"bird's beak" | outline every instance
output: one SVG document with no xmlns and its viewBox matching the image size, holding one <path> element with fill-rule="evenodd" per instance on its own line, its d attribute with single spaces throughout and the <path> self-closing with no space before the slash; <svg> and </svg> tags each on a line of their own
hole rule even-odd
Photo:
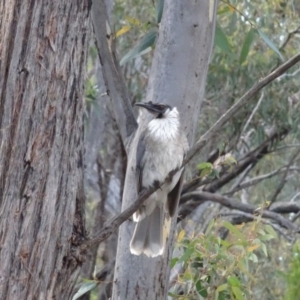
<svg viewBox="0 0 300 300">
<path fill-rule="evenodd" d="M 161 108 L 160 110 L 157 106 L 152 103 L 146 102 L 148 103 L 144 102 L 139 102 L 134 104 L 134 105 L 137 106 L 144 108 L 151 112 L 156 113 L 162 113 Z"/>
</svg>

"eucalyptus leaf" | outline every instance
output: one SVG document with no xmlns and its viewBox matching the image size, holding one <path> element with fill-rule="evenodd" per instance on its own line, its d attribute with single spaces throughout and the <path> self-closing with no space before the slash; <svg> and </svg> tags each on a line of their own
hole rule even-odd
<svg viewBox="0 0 300 300">
<path fill-rule="evenodd" d="M 156 22 L 159 24 L 161 21 L 163 10 L 164 4 L 164 0 L 157 0 L 156 11 Z"/>
<path fill-rule="evenodd" d="M 242 293 L 240 289 L 238 288 L 240 287 L 234 287 L 233 285 L 232 290 L 232 291 L 234 295 L 237 300 L 244 300 L 243 294 Z"/>
<path fill-rule="evenodd" d="M 196 283 L 196 288 L 198 293 L 204 298 L 206 298 L 208 295 L 207 289 L 206 288 L 202 286 L 201 281 L 202 280 L 198 280 Z"/>
<path fill-rule="evenodd" d="M 251 28 L 246 37 L 241 51 L 239 62 L 241 65 L 245 61 L 249 53 L 250 48 L 253 41 L 256 33 L 257 31 L 255 29 Z"/>
<path fill-rule="evenodd" d="M 176 258 L 172 258 L 171 263 L 171 269 L 175 266 L 179 259 L 178 257 L 174 257 Z"/>
<path fill-rule="evenodd" d="M 120 63 L 121 67 L 123 65 L 130 60 L 131 60 L 141 55 L 149 48 L 155 44 L 155 41 L 157 37 L 158 33 L 156 28 L 153 28 L 144 36 L 136 46 L 132 49 L 121 59 Z"/>
<path fill-rule="evenodd" d="M 278 54 L 278 56 L 282 59 L 280 60 L 284 60 L 284 59 L 278 48 L 276 46 L 269 38 L 266 34 L 259 29 L 258 28 L 258 32 L 261 37 L 265 42 L 274 52 Z"/>
<path fill-rule="evenodd" d="M 229 276 L 227 279 L 227 280 L 230 284 L 231 286 L 240 287 L 241 285 L 241 284 L 237 277 L 235 276 Z"/>
<path fill-rule="evenodd" d="M 180 258 L 177 262 L 179 263 L 184 262 L 186 262 L 190 257 L 194 251 L 194 249 L 192 248 L 187 248 L 185 252 Z"/>
<path fill-rule="evenodd" d="M 77 299 L 86 293 L 90 291 L 96 287 L 99 283 L 95 281 L 87 281 L 89 282 L 84 282 L 81 286 L 79 290 L 77 292 L 73 297 L 72 300 L 76 300 Z"/>
<path fill-rule="evenodd" d="M 228 284 L 226 283 L 224 284 L 223 284 L 219 286 L 218 285 L 217 291 L 220 292 L 226 290 L 228 288 Z"/>
<path fill-rule="evenodd" d="M 221 50 L 230 55 L 232 55 L 231 47 L 226 36 L 220 26 L 216 26 L 215 37 L 214 43 L 218 46 Z"/>
<path fill-rule="evenodd" d="M 244 236 L 235 226 L 230 223 L 226 221 L 224 221 L 223 226 L 227 228 L 232 234 L 239 238 L 243 241 L 245 241 L 245 237 Z"/>
<path fill-rule="evenodd" d="M 268 224 L 264 226 L 266 227 L 265 228 L 267 232 L 275 238 L 278 238 L 278 236 L 276 232 L 272 226 Z"/>
</svg>

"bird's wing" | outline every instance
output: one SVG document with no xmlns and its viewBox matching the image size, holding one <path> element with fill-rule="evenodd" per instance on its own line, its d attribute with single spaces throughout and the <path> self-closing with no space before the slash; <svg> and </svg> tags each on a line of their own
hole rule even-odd
<svg viewBox="0 0 300 300">
<path fill-rule="evenodd" d="M 167 202 L 167 207 L 170 217 L 173 217 L 175 214 L 177 207 L 179 203 L 180 198 L 183 184 L 184 172 L 185 170 L 183 166 L 182 170 L 181 175 L 177 183 L 173 189 L 169 192 Z M 188 142 L 185 136 L 181 136 L 183 137 L 182 143 L 184 146 L 184 152 L 183 159 L 185 159 L 188 149 Z"/>
<path fill-rule="evenodd" d="M 145 135 L 146 134 L 142 133 L 139 140 L 137 147 L 136 156 L 136 176 L 137 190 L 138 194 L 141 192 L 142 188 L 142 176 L 144 164 L 143 163 L 143 159 L 145 152 Z"/>
<path fill-rule="evenodd" d="M 181 193 L 183 181 L 184 173 L 184 168 L 179 179 L 177 183 L 173 189 L 169 192 L 167 202 L 167 207 L 170 217 L 173 217 L 176 211 L 179 201 Z"/>
</svg>

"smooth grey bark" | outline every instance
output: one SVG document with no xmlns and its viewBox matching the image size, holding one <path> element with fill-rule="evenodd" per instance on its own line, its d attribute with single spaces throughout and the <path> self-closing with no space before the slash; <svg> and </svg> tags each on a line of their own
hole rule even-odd
<svg viewBox="0 0 300 300">
<path fill-rule="evenodd" d="M 1 6 L 0 31 L 0 212 L 0 299 L 12 300 L 21 299 L 70 299 L 81 265 L 81 258 L 74 253 L 85 237 L 84 217 L 83 164 L 83 83 L 85 72 L 87 45 L 89 38 L 89 1 L 75 1 L 62 0 L 44 1 L 15 0 L 17 1 L 2 1 Z"/>
<path fill-rule="evenodd" d="M 191 146 L 194 140 L 194 134 L 201 104 L 204 94 L 207 71 L 213 43 L 216 15 L 217 1 L 193 1 L 167 0 L 164 7 L 164 11 L 150 77 L 147 95 L 147 101 L 168 103 L 177 107 L 181 113 L 181 121 Z M 156 258 L 149 258 L 145 256 L 134 256 L 129 253 L 129 244 L 133 231 L 134 223 L 128 219 L 120 228 L 119 232 L 118 247 L 112 299 L 141 299 L 145 300 L 160 299 L 166 299 L 168 290 L 169 272 L 169 263 L 172 256 L 173 240 L 176 221 L 174 217 L 170 238 L 163 256 Z M 135 162 L 135 150 L 140 130 L 138 130 L 129 153 L 123 198 L 123 210 L 127 207 L 136 199 L 134 166 Z M 143 120 L 140 129 L 145 124 Z"/>
</svg>

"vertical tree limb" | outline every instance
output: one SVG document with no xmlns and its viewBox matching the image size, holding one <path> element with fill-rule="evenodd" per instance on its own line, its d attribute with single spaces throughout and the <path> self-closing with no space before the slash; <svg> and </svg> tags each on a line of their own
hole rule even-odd
<svg viewBox="0 0 300 300">
<path fill-rule="evenodd" d="M 130 138 L 137 128 L 137 125 L 129 98 L 128 92 L 124 81 L 123 76 L 116 58 L 116 54 L 113 48 L 113 36 L 110 31 L 105 0 L 92 0 L 92 18 L 98 52 L 103 71 L 103 76 L 107 89 L 107 93 L 112 102 L 115 116 L 120 134 L 124 145 L 128 153 L 128 151 Z"/>
</svg>

